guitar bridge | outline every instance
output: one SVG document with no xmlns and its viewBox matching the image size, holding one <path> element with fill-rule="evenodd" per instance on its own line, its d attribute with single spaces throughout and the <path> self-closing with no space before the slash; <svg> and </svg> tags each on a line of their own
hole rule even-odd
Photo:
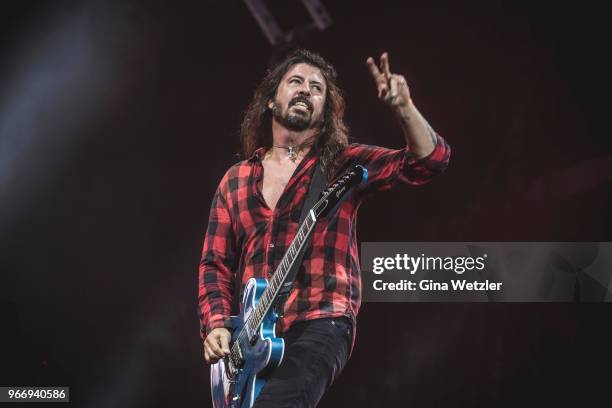
<svg viewBox="0 0 612 408">
<path fill-rule="evenodd" d="M 230 383 L 234 383 L 239 370 L 236 367 L 231 358 L 224 358 L 225 370 L 226 377 L 227 377 Z"/>
<path fill-rule="evenodd" d="M 226 374 L 230 380 L 234 378 L 237 375 L 244 363 L 244 360 L 241 348 L 236 345 L 232 348 L 232 352 L 228 357 L 224 358 L 226 369 Z"/>
</svg>

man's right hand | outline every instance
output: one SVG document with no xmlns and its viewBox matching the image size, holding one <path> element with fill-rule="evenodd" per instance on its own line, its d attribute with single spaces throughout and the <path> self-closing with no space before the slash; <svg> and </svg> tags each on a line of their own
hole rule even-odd
<svg viewBox="0 0 612 408">
<path fill-rule="evenodd" d="M 207 336 L 204 343 L 204 356 L 206 363 L 213 364 L 230 353 L 229 344 L 231 337 L 229 330 L 225 328 L 215 328 Z"/>
</svg>

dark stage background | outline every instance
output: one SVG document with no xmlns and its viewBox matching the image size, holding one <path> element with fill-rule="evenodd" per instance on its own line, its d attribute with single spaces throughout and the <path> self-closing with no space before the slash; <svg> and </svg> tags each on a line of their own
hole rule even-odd
<svg viewBox="0 0 612 408">
<path fill-rule="evenodd" d="M 275 52 L 241 0 L 184 2 L 136 1 L 24 1 L 2 6 L 0 17 L 0 314 L 2 326 L 0 385 L 71 386 L 72 407 L 203 407 L 209 404 L 208 371 L 202 360 L 196 311 L 197 268 L 210 202 L 224 170 L 236 160 L 240 117 Z M 379 102 L 364 60 L 388 50 L 392 70 L 406 76 L 417 107 L 454 149 L 450 166 L 444 176 L 418 189 L 399 188 L 375 197 L 361 208 L 359 226 L 361 241 L 611 241 L 610 219 L 612 158 L 608 120 L 608 16 L 593 3 L 537 5 L 502 1 L 458 2 L 324 2 L 335 23 L 327 31 L 306 33 L 297 43 L 322 53 L 336 65 L 348 102 L 347 118 L 356 141 L 400 148 L 403 140 L 394 119 Z M 322 401 L 321 406 L 506 406 L 609 405 L 607 377 L 598 370 L 610 368 L 610 306 L 577 302 L 565 304 L 364 304 L 360 313 L 357 344 L 346 370 Z M 301 4 L 295 1 L 268 1 L 278 19 L 289 26 L 309 20 Z"/>
</svg>

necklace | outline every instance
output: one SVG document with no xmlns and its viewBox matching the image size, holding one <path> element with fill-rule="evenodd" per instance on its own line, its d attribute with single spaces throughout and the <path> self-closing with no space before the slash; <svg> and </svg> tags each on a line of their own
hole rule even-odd
<svg viewBox="0 0 612 408">
<path fill-rule="evenodd" d="M 295 162 L 297 158 L 297 152 L 295 151 L 295 147 L 291 146 L 286 147 L 284 146 L 273 145 L 273 147 L 278 148 L 282 148 L 288 150 L 287 154 L 288 154 L 289 159 L 293 162 Z"/>
</svg>

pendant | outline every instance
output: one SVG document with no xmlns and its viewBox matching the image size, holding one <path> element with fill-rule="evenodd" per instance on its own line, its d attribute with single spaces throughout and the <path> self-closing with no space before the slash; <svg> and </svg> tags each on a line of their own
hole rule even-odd
<svg viewBox="0 0 612 408">
<path fill-rule="evenodd" d="M 288 148 L 288 153 L 289 159 L 293 162 L 295 162 L 297 157 L 297 153 L 295 152 L 294 147 L 290 146 Z"/>
</svg>

